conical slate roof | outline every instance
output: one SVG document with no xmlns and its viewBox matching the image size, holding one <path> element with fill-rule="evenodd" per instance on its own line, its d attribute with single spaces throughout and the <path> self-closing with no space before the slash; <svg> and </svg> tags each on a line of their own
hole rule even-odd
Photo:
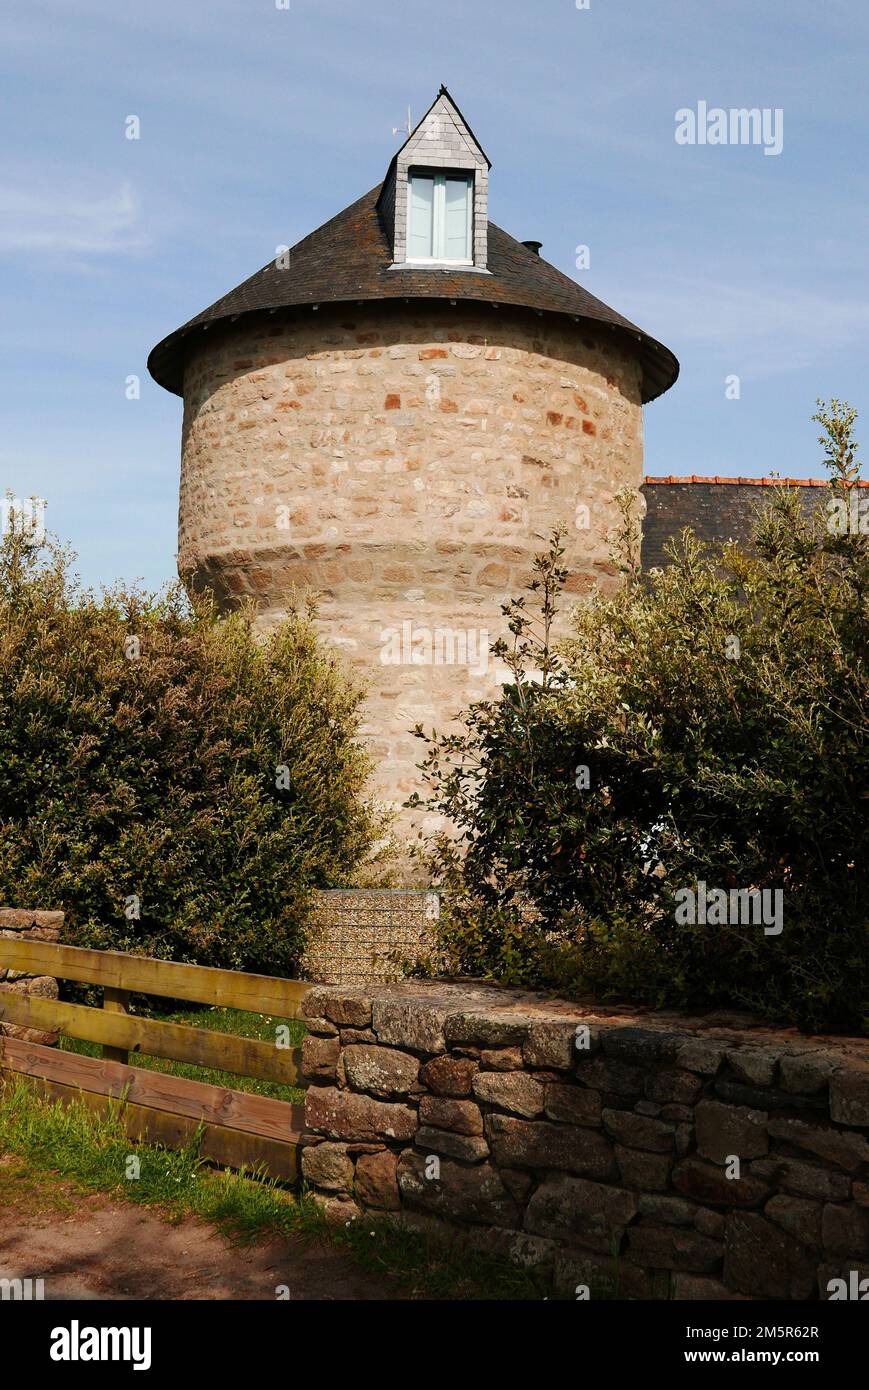
<svg viewBox="0 0 869 1390">
<path fill-rule="evenodd" d="M 678 377 L 679 363 L 670 351 L 490 221 L 488 227 L 488 274 L 473 271 L 430 268 L 390 270 L 393 248 L 376 206 L 382 185 L 378 185 L 290 249 L 288 268 L 278 269 L 273 261 L 160 342 L 149 355 L 148 368 L 154 379 L 168 390 L 182 395 L 184 357 L 188 341 L 209 326 L 243 315 L 332 303 L 408 299 L 446 299 L 525 307 L 535 311 L 569 316 L 583 324 L 605 325 L 621 339 L 634 343 L 642 364 L 642 399 L 649 402 L 668 389 Z"/>
</svg>

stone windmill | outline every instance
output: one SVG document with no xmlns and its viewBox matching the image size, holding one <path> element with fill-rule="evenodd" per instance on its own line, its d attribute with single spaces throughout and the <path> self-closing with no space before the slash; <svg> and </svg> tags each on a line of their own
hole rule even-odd
<svg viewBox="0 0 869 1390">
<path fill-rule="evenodd" d="M 148 359 L 153 378 L 184 399 L 178 568 L 228 606 L 253 596 L 265 626 L 282 616 L 294 592 L 317 590 L 322 631 L 359 670 L 370 691 L 364 730 L 376 759 L 376 794 L 396 807 L 419 785 L 420 743 L 408 732 L 416 722 L 443 730 L 458 710 L 495 689 L 497 678 L 487 647 L 502 630 L 501 605 L 524 588 L 533 554 L 554 523 L 568 523 L 567 556 L 575 595 L 613 580 L 606 537 L 616 521 L 613 495 L 626 485 L 640 493 L 643 464 L 642 406 L 672 386 L 679 368 L 672 353 L 541 258 L 539 242 L 520 242 L 488 220 L 489 159 L 444 87 L 392 159 L 382 182 L 157 345 Z"/>
</svg>

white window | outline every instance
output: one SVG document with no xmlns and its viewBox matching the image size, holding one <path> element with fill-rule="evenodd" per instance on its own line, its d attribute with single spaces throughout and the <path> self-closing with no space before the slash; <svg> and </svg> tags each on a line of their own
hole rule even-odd
<svg viewBox="0 0 869 1390">
<path fill-rule="evenodd" d="M 473 175 L 420 172 L 412 172 L 409 176 L 408 203 L 409 208 L 407 257 L 408 261 L 431 260 L 472 264 L 473 190 Z"/>
</svg>

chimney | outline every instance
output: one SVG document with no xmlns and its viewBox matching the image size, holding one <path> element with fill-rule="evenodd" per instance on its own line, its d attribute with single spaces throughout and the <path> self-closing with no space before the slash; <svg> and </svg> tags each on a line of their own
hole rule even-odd
<svg viewBox="0 0 869 1390">
<path fill-rule="evenodd" d="M 542 242 L 535 240 L 527 240 L 522 242 L 523 245 L 535 254 L 539 256 L 540 250 L 542 246 Z"/>
</svg>

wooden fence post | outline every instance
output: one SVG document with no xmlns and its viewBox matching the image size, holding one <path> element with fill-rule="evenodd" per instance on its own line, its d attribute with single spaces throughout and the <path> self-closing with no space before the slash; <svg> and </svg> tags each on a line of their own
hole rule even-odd
<svg viewBox="0 0 869 1390">
<path fill-rule="evenodd" d="M 103 1009 L 112 1012 L 127 1014 L 130 996 L 130 991 L 107 986 L 103 990 Z M 127 1050 L 103 1044 L 102 1049 L 102 1057 L 106 1059 L 128 1064 L 129 1056 Z"/>
</svg>

